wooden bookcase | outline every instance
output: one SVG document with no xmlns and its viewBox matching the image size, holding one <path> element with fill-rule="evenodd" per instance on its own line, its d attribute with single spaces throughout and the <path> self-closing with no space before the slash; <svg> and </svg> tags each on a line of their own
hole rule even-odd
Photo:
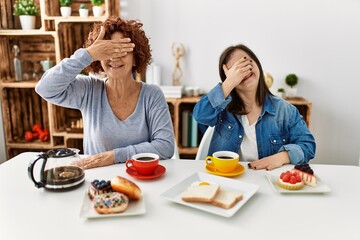
<svg viewBox="0 0 360 240">
<path fill-rule="evenodd" d="M 120 1 L 105 0 L 104 8 L 105 12 L 103 16 L 96 18 L 92 16 L 90 0 L 73 0 L 71 17 L 61 18 L 59 0 L 34 0 L 40 7 L 40 16 L 37 17 L 36 30 L 25 31 L 21 29 L 19 17 L 13 15 L 13 7 L 15 0 L 0 0 L 0 55 L 2 59 L 0 67 L 0 84 L 1 100 L 7 159 L 25 151 L 42 151 L 62 147 L 74 147 L 82 149 L 82 141 L 83 135 L 81 129 L 72 129 L 71 124 L 74 120 L 82 118 L 80 112 L 75 110 L 59 107 L 48 103 L 35 93 L 34 88 L 43 73 L 40 61 L 49 59 L 56 63 L 66 57 L 70 57 L 75 50 L 82 47 L 91 26 L 94 22 L 103 21 L 109 16 L 120 15 Z M 38 123 L 49 130 L 50 138 L 48 142 L 42 142 L 38 140 L 31 142 L 25 142 L 24 131 L 30 130 L 34 123 Z M 13 60 L 14 56 L 13 47 L 16 43 L 20 49 L 20 59 L 22 63 L 23 80 L 15 82 Z M 79 17 L 78 9 L 81 3 L 85 3 L 89 10 L 89 17 L 85 18 Z"/>
<path fill-rule="evenodd" d="M 166 100 L 169 106 L 169 110 L 171 114 L 174 130 L 174 132 L 176 143 L 178 147 L 180 158 L 185 159 L 194 159 L 196 155 L 198 148 L 196 147 L 186 147 L 182 146 L 182 133 L 181 135 L 182 129 L 182 112 L 185 110 L 190 110 L 192 111 L 195 105 L 200 99 L 199 95 L 198 97 L 193 97 L 171 98 L 167 98 Z M 201 136 L 199 136 L 199 141 L 201 140 Z"/>
</svg>

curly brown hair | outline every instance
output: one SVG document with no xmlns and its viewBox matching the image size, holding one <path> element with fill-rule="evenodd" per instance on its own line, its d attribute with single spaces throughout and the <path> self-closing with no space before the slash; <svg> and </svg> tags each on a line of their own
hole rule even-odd
<svg viewBox="0 0 360 240">
<path fill-rule="evenodd" d="M 84 46 L 86 48 L 93 44 L 97 38 L 100 32 L 101 26 L 105 27 L 105 32 L 104 39 L 111 39 L 111 35 L 115 32 L 120 32 L 124 34 L 124 37 L 130 38 L 131 42 L 135 44 L 135 48 L 133 49 L 133 53 L 136 65 L 133 67 L 132 72 L 135 73 L 145 74 L 147 66 L 151 63 L 152 59 L 151 51 L 150 47 L 149 40 L 146 36 L 142 28 L 143 24 L 136 20 L 124 20 L 119 17 L 109 17 L 102 23 L 94 23 L 90 32 L 87 40 Z M 88 72 L 98 73 L 99 71 L 103 71 L 100 61 L 94 61 L 84 70 Z"/>
</svg>

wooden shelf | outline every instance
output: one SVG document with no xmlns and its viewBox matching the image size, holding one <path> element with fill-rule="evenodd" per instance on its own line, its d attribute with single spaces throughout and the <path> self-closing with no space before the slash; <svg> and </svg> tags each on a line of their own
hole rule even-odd
<svg viewBox="0 0 360 240">
<path fill-rule="evenodd" d="M 48 103 L 35 93 L 34 89 L 43 71 L 39 62 L 48 59 L 56 63 L 60 62 L 64 57 L 70 57 L 76 49 L 82 47 L 91 26 L 95 22 L 102 22 L 109 16 L 120 16 L 120 1 L 105 0 L 103 16 L 97 18 L 93 16 L 83 18 L 78 15 L 79 4 L 84 3 L 90 8 L 90 1 L 78 0 L 73 0 L 71 17 L 65 18 L 61 17 L 59 1 L 49 0 L 34 0 L 40 7 L 40 16 L 36 18 L 36 29 L 27 31 L 21 29 L 19 18 L 13 15 L 13 6 L 8 0 L 0 0 L 1 15 L 0 20 L 0 54 L 2 61 L 0 68 L 0 79 L 1 101 L 7 159 L 25 151 L 38 150 L 42 151 L 62 147 L 74 147 L 82 150 L 83 133 L 71 133 L 63 131 L 71 122 L 75 115 L 76 119 L 80 113 L 74 113 L 72 109 L 64 108 Z M 24 132 L 30 130 L 35 123 L 41 124 L 45 128 L 49 128 L 50 139 L 47 143 L 36 140 L 32 142 L 26 142 L 24 138 Z M 16 82 L 13 63 L 14 56 L 13 45 L 18 45 L 20 49 L 19 59 L 21 60 L 23 74 L 26 73 L 29 78 L 36 75 L 36 79 Z"/>
<path fill-rule="evenodd" d="M 297 107 L 301 115 L 302 115 L 304 119 L 309 129 L 311 122 L 312 104 L 312 103 L 306 99 L 302 97 L 295 97 L 293 98 L 285 98 L 286 102 L 287 101 L 296 107 Z"/>
<path fill-rule="evenodd" d="M 48 149 L 52 147 L 50 143 L 46 143 L 38 141 L 34 141 L 36 142 L 29 142 L 19 143 L 11 142 L 7 143 L 7 147 L 11 148 L 26 149 Z"/>
<path fill-rule="evenodd" d="M 36 85 L 38 81 L 36 80 L 31 80 L 27 81 L 7 82 L 0 82 L 0 88 L 35 88 Z"/>
<path fill-rule="evenodd" d="M 58 137 L 65 137 L 69 139 L 83 139 L 83 133 L 76 133 L 60 132 L 55 132 L 51 135 Z"/>
<path fill-rule="evenodd" d="M 19 30 L 0 30 L 0 36 L 41 36 L 46 35 L 55 36 L 56 34 L 56 32 L 54 31 L 44 31 L 41 29 L 30 30 L 24 31 L 26 30 L 17 29 Z"/>
<path fill-rule="evenodd" d="M 67 18 L 64 18 L 60 16 L 47 16 L 43 18 L 45 19 L 43 20 L 50 20 L 54 21 L 58 23 L 76 23 L 89 22 L 91 23 L 96 22 L 100 22 L 104 21 L 107 17 L 107 16 L 96 17 L 90 16 L 85 18 L 83 17 L 75 16 L 71 16 Z"/>
</svg>

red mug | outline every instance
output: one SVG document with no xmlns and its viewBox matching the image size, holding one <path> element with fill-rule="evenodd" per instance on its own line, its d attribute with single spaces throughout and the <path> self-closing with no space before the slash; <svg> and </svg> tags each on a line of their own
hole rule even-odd
<svg viewBox="0 0 360 240">
<path fill-rule="evenodd" d="M 150 175 L 154 174 L 155 171 L 159 164 L 159 157 L 157 154 L 149 153 L 141 153 L 133 156 L 132 155 L 132 159 L 127 160 L 125 164 L 127 168 L 132 168 L 132 166 L 134 170 L 141 175 Z"/>
</svg>

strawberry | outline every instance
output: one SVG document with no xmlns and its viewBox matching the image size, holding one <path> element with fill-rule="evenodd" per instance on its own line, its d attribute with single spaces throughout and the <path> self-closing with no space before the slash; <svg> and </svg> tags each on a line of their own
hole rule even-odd
<svg viewBox="0 0 360 240">
<path fill-rule="evenodd" d="M 295 178 L 296 176 L 296 181 L 299 182 L 303 181 L 301 180 L 303 179 L 299 176 L 301 175 L 296 175 Z"/>
<path fill-rule="evenodd" d="M 283 179 L 284 175 L 285 177 L 285 172 L 283 172 L 282 174 L 281 172 L 280 179 Z"/>
<path fill-rule="evenodd" d="M 291 184 L 296 184 L 297 181 L 295 176 L 291 176 L 290 181 Z"/>
<path fill-rule="evenodd" d="M 282 182 L 289 182 L 290 180 L 290 176 L 286 174 L 285 174 L 282 180 L 284 181 Z"/>
</svg>

